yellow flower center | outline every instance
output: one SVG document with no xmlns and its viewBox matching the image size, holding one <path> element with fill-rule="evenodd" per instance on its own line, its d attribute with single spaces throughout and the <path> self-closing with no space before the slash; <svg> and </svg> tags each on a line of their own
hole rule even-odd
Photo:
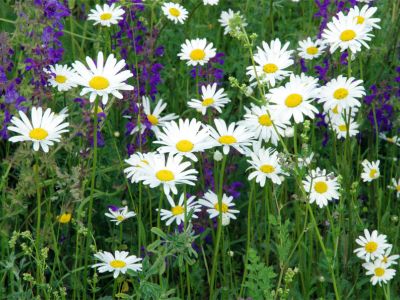
<svg viewBox="0 0 400 300">
<path fill-rule="evenodd" d="M 342 132 L 346 132 L 347 131 L 347 127 L 346 124 L 342 124 L 338 126 L 338 129 Z"/>
<path fill-rule="evenodd" d="M 388 257 L 387 256 L 383 256 L 382 261 L 383 263 L 387 263 L 388 261 Z"/>
<path fill-rule="evenodd" d="M 332 110 L 333 113 L 335 114 L 339 114 L 338 107 L 338 105 L 336 105 Z"/>
<path fill-rule="evenodd" d="M 387 140 L 388 142 L 393 143 L 395 142 L 394 138 L 389 138 L 388 136 Z"/>
<path fill-rule="evenodd" d="M 336 100 L 341 100 L 347 97 L 349 93 L 347 89 L 344 88 L 340 88 L 336 90 L 333 95 Z"/>
<path fill-rule="evenodd" d="M 35 140 L 43 140 L 48 136 L 48 132 L 45 129 L 41 128 L 35 128 L 31 130 L 29 134 L 29 137 Z"/>
<path fill-rule="evenodd" d="M 54 79 L 56 82 L 61 84 L 66 82 L 67 81 L 67 77 L 62 75 L 56 75 L 56 77 Z"/>
<path fill-rule="evenodd" d="M 181 13 L 180 12 L 177 8 L 172 7 L 172 8 L 169 9 L 169 13 L 173 16 L 175 17 L 179 17 Z"/>
<path fill-rule="evenodd" d="M 126 266 L 126 263 L 124 261 L 118 260 L 114 260 L 110 262 L 110 266 L 114 268 L 122 268 Z"/>
<path fill-rule="evenodd" d="M 179 215 L 184 213 L 184 207 L 183 207 L 179 205 L 174 207 L 171 210 L 171 211 L 174 216 Z"/>
<path fill-rule="evenodd" d="M 58 217 L 58 221 L 61 223 L 66 224 L 64 223 L 69 223 L 71 219 L 72 215 L 73 214 L 68 213 L 64 213 Z"/>
<path fill-rule="evenodd" d="M 376 276 L 381 277 L 384 275 L 385 271 L 383 268 L 382 268 L 379 267 L 375 269 L 374 272 Z"/>
<path fill-rule="evenodd" d="M 265 114 L 260 116 L 259 115 L 258 121 L 260 125 L 265 126 L 271 126 L 272 124 L 272 122 L 269 116 L 267 115 L 269 114 Z"/>
<path fill-rule="evenodd" d="M 365 251 L 369 253 L 372 253 L 376 251 L 378 247 L 378 244 L 376 242 L 372 241 L 368 242 L 365 246 Z"/>
<path fill-rule="evenodd" d="M 396 191 L 399 192 L 400 192 L 400 185 L 397 185 L 396 187 Z"/>
<path fill-rule="evenodd" d="M 189 152 L 193 150 L 194 146 L 194 144 L 188 140 L 180 140 L 176 145 L 177 150 L 181 152 Z"/>
<path fill-rule="evenodd" d="M 272 173 L 276 170 L 275 169 L 272 165 L 264 164 L 266 165 L 262 165 L 260 168 L 260 169 L 263 173 L 267 173 L 268 174 Z"/>
<path fill-rule="evenodd" d="M 153 125 L 157 125 L 159 122 L 158 118 L 155 116 L 151 114 L 146 116 L 148 117 L 147 118 L 149 122 Z"/>
<path fill-rule="evenodd" d="M 370 178 L 375 178 L 376 175 L 378 171 L 375 169 L 371 169 L 369 174 Z"/>
<path fill-rule="evenodd" d="M 196 49 L 192 50 L 190 54 L 190 58 L 195 61 L 203 60 L 205 58 L 206 54 L 204 50 L 200 49 Z"/>
<path fill-rule="evenodd" d="M 165 170 L 161 170 L 156 173 L 156 178 L 161 181 L 165 182 L 174 180 L 174 173 L 168 170 L 164 169 Z"/>
<path fill-rule="evenodd" d="M 357 24 L 363 24 L 365 20 L 365 18 L 361 16 L 357 16 L 356 18 L 357 20 Z"/>
<path fill-rule="evenodd" d="M 222 136 L 218 139 L 219 143 L 224 144 L 228 144 L 226 145 L 232 144 L 237 142 L 236 138 L 233 136 L 229 135 L 226 135 Z"/>
<path fill-rule="evenodd" d="M 307 53 L 311 55 L 314 55 L 318 53 L 318 48 L 314 46 L 310 46 L 312 47 L 308 47 L 306 50 Z"/>
<path fill-rule="evenodd" d="M 110 13 L 103 13 L 100 17 L 100 19 L 104 21 L 108 20 L 112 18 L 112 14 Z"/>
<path fill-rule="evenodd" d="M 97 90 L 103 90 L 109 87 L 109 82 L 105 77 L 101 76 L 94 76 L 89 82 L 89 86 L 94 89 Z"/>
<path fill-rule="evenodd" d="M 266 73 L 271 74 L 269 73 L 274 73 L 278 70 L 278 66 L 276 64 L 268 63 L 263 66 L 263 71 Z"/>
<path fill-rule="evenodd" d="M 355 31 L 354 31 L 350 29 L 349 30 L 345 30 L 341 33 L 340 38 L 343 41 L 349 41 L 353 40 L 356 36 L 356 35 Z"/>
<path fill-rule="evenodd" d="M 301 95 L 295 93 L 288 96 L 285 101 L 285 105 L 288 107 L 292 107 L 290 108 L 296 107 L 301 104 L 303 100 Z"/>
<path fill-rule="evenodd" d="M 202 106 L 209 106 L 213 104 L 214 103 L 214 99 L 212 98 L 205 98 L 207 99 L 203 99 L 202 104 Z"/>
<path fill-rule="evenodd" d="M 222 202 L 221 207 L 222 208 L 220 208 L 218 203 L 217 202 L 214 206 L 215 209 L 221 213 L 221 212 L 224 213 L 228 212 L 228 205 L 226 205 L 226 204 Z"/>
<path fill-rule="evenodd" d="M 325 193 L 328 189 L 328 184 L 327 186 L 326 182 L 320 181 L 315 183 L 314 188 L 317 193 L 321 194 Z"/>
<path fill-rule="evenodd" d="M 115 218 L 119 221 L 123 221 L 124 219 L 124 217 L 120 215 Z"/>
</svg>

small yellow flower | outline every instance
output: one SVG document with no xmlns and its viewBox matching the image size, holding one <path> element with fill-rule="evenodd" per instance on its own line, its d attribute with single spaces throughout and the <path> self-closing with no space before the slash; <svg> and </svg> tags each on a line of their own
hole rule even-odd
<svg viewBox="0 0 400 300">
<path fill-rule="evenodd" d="M 65 213 L 61 214 L 61 215 L 57 217 L 59 223 L 65 224 L 70 222 L 72 217 L 72 214 L 70 213 Z"/>
</svg>

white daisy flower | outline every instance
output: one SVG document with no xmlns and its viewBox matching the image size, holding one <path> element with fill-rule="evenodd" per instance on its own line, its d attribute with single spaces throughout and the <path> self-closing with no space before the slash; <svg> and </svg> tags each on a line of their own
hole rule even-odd
<svg viewBox="0 0 400 300">
<path fill-rule="evenodd" d="M 181 53 L 178 54 L 181 60 L 186 60 L 188 65 L 190 66 L 203 65 L 216 55 L 216 50 L 213 46 L 213 42 L 208 44 L 206 39 L 200 39 L 199 38 L 192 40 L 186 40 L 184 44 L 181 45 Z"/>
<path fill-rule="evenodd" d="M 54 145 L 54 142 L 60 142 L 61 137 L 61 133 L 68 132 L 69 123 L 64 121 L 67 115 L 65 114 L 57 115 L 48 107 L 43 114 L 43 109 L 40 107 L 32 107 L 31 114 L 31 122 L 23 111 L 19 111 L 20 118 L 14 116 L 11 120 L 12 126 L 8 126 L 8 130 L 18 133 L 18 135 L 9 138 L 9 142 L 15 142 L 32 141 L 34 151 L 38 151 L 40 146 L 46 154 L 49 150 L 49 146 Z"/>
<path fill-rule="evenodd" d="M 336 119 L 332 125 L 333 128 L 336 133 L 337 137 L 337 139 L 346 138 L 347 134 L 347 130 L 348 131 L 349 138 L 350 137 L 356 136 L 359 132 L 358 128 L 360 126 L 359 125 L 351 116 L 350 120 L 348 119 L 345 120 L 343 117 L 338 118 L 340 119 Z"/>
<path fill-rule="evenodd" d="M 185 20 L 186 20 L 188 15 L 188 11 L 182 6 L 178 3 L 168 2 L 169 3 L 164 3 L 161 8 L 165 16 L 176 24 L 179 22 L 179 23 L 183 24 Z"/>
<path fill-rule="evenodd" d="M 351 118 L 354 118 L 359 108 L 355 107 L 350 109 L 343 109 L 336 105 L 335 107 L 325 110 L 324 111 L 326 115 L 325 115 L 324 119 L 326 123 L 330 124 L 334 124 L 341 123 L 343 119 L 344 119 L 348 120 L 349 114 L 350 112 L 351 114 Z"/>
<path fill-rule="evenodd" d="M 226 156 L 229 152 L 231 146 L 239 152 L 239 153 L 244 154 L 246 149 L 246 146 L 250 146 L 253 138 L 253 133 L 247 130 L 247 128 L 234 122 L 227 126 L 224 120 L 220 119 L 215 119 L 214 121 L 216 128 L 215 130 L 212 126 L 208 126 L 212 138 L 216 141 L 216 145 L 223 147 L 223 152 Z"/>
<path fill-rule="evenodd" d="M 305 190 L 309 195 L 310 204 L 315 202 L 321 208 L 328 205 L 328 201 L 331 201 L 335 199 L 339 199 L 339 192 L 338 194 L 339 185 L 337 181 L 337 177 L 334 177 L 332 173 L 327 175 L 327 171 L 323 168 L 322 170 L 318 168 L 314 170 L 311 170 L 311 174 L 307 175 L 305 180 L 303 180 L 303 186 Z"/>
<path fill-rule="evenodd" d="M 245 112 L 244 119 L 238 123 L 245 126 L 249 131 L 253 133 L 255 139 L 264 141 L 269 142 L 276 146 L 279 140 L 279 135 L 284 136 L 285 129 L 289 123 L 288 121 L 282 120 L 276 110 L 276 106 L 272 105 L 268 105 L 258 106 L 250 103 L 250 108 L 245 107 Z"/>
<path fill-rule="evenodd" d="M 123 251 L 115 251 L 115 255 L 111 254 L 113 253 L 100 251 L 93 255 L 102 262 L 92 265 L 92 268 L 98 268 L 98 272 L 102 273 L 107 272 L 114 272 L 113 277 L 116 278 L 118 277 L 120 273 L 125 274 L 129 270 L 136 271 L 134 272 L 142 271 L 142 263 L 139 262 L 143 259 L 131 254 L 129 257 L 129 252 Z"/>
<path fill-rule="evenodd" d="M 369 33 L 370 29 L 362 24 L 358 24 L 356 19 L 351 16 L 344 16 L 342 12 L 340 12 L 337 17 L 333 17 L 333 20 L 327 24 L 327 28 L 323 31 L 322 36 L 325 42 L 330 45 L 330 52 L 334 53 L 339 47 L 341 52 L 346 50 L 350 50 L 353 54 L 361 50 L 363 44 L 366 48 L 370 48 L 366 42 L 371 40 L 372 34 Z"/>
<path fill-rule="evenodd" d="M 396 265 L 398 260 L 400 256 L 398 255 L 390 255 L 390 254 L 392 250 L 392 245 L 390 245 L 386 250 L 384 255 L 379 256 L 379 260 L 387 266 Z"/>
<path fill-rule="evenodd" d="M 391 183 L 392 181 L 392 185 L 388 187 L 396 191 L 396 197 L 399 198 L 400 198 L 400 176 L 399 179 L 398 178 L 397 182 L 395 178 L 392 178 Z"/>
<path fill-rule="evenodd" d="M 388 136 L 384 133 L 379 133 L 379 138 L 380 138 L 390 143 L 396 144 L 395 145 L 400 147 L 400 137 L 396 136 L 388 137 L 390 136 Z"/>
<path fill-rule="evenodd" d="M 310 37 L 309 36 L 306 40 L 300 41 L 299 42 L 299 48 L 297 49 L 299 52 L 299 56 L 307 60 L 311 60 L 315 58 L 317 58 L 323 53 L 326 46 L 325 44 L 322 40 L 318 39 L 314 42 L 312 41 Z"/>
<path fill-rule="evenodd" d="M 195 119 L 190 120 L 188 119 L 179 119 L 178 124 L 174 121 L 165 124 L 163 131 L 158 133 L 157 139 L 154 143 L 163 145 L 158 148 L 158 152 L 162 153 L 177 154 L 185 156 L 194 161 L 198 160 L 195 154 L 197 152 L 202 152 L 215 146 L 215 142 L 210 137 L 208 128 L 200 122 Z"/>
<path fill-rule="evenodd" d="M 361 106 L 359 99 L 366 95 L 362 80 L 356 80 L 354 77 L 348 78 L 341 75 L 334 79 L 333 79 L 326 84 L 320 88 L 319 98 L 319 102 L 323 103 L 324 110 L 327 111 L 336 107 L 340 110 L 350 108 L 357 108 Z"/>
<path fill-rule="evenodd" d="M 185 195 L 181 194 L 178 204 L 176 204 L 170 195 L 167 195 L 167 200 L 171 206 L 171 210 L 161 209 L 160 214 L 161 220 L 166 221 L 166 225 L 168 226 L 175 221 L 178 226 L 182 223 L 184 223 L 185 217 L 185 208 L 184 201 Z M 199 217 L 194 213 L 201 211 L 199 204 L 195 203 L 195 196 L 191 196 L 186 200 L 187 214 L 192 213 L 191 217 L 196 219 Z M 187 221 L 190 222 L 190 220 Z"/>
<path fill-rule="evenodd" d="M 237 17 L 240 18 L 242 27 L 246 27 L 247 26 L 247 22 L 246 24 L 244 17 L 239 13 L 241 12 L 234 12 L 233 10 L 229 9 L 227 10 L 229 11 L 222 11 L 220 17 L 219 22 L 224 29 L 224 35 L 226 35 L 231 32 L 231 27 L 232 25 L 230 24 L 233 19 Z"/>
<path fill-rule="evenodd" d="M 128 207 L 126 206 L 122 208 L 120 208 L 116 211 L 113 211 L 110 207 L 109 209 L 109 213 L 105 213 L 106 216 L 110 218 L 111 218 L 111 222 L 116 222 L 116 225 L 118 225 L 125 220 L 132 217 L 136 216 L 136 213 L 132 211 L 128 211 Z"/>
<path fill-rule="evenodd" d="M 51 77 L 48 81 L 48 82 L 52 87 L 56 87 L 60 92 L 67 91 L 77 86 L 77 84 L 75 80 L 76 74 L 76 73 L 72 68 L 67 65 L 63 65 L 55 64 L 54 66 L 52 65 L 48 67 L 49 68 L 44 70 L 45 72 L 51 75 Z"/>
<path fill-rule="evenodd" d="M 126 173 L 127 178 L 131 180 L 132 183 L 136 183 L 139 181 L 138 178 L 138 174 L 140 174 L 143 170 L 141 166 L 143 164 L 148 164 L 147 157 L 150 155 L 155 155 L 155 153 L 144 153 L 136 152 L 133 154 L 127 159 L 124 161 L 130 166 L 124 169 L 124 173 Z"/>
<path fill-rule="evenodd" d="M 108 103 L 109 93 L 121 100 L 123 96 L 120 91 L 134 90 L 134 87 L 125 83 L 127 79 L 134 75 L 128 70 L 121 71 L 126 65 L 124 60 L 117 61 L 113 54 L 110 54 L 104 65 L 104 60 L 103 53 L 99 51 L 96 64 L 90 57 L 86 57 L 86 61 L 88 68 L 81 62 L 77 61 L 73 64 L 73 67 L 77 73 L 76 82 L 84 87 L 80 94 L 81 96 L 90 93 L 90 102 L 94 102 L 95 98 L 98 96 L 102 97 L 102 102 L 104 105 Z"/>
<path fill-rule="evenodd" d="M 110 27 L 111 25 L 118 24 L 119 21 L 123 19 L 122 15 L 123 16 L 125 12 L 120 6 L 116 6 L 114 2 L 110 7 L 108 4 L 104 4 L 102 8 L 100 5 L 96 5 L 95 9 L 91 9 L 89 14 L 88 16 L 88 20 L 92 20 L 95 21 L 94 25 L 101 24 L 99 25 Z"/>
<path fill-rule="evenodd" d="M 261 148 L 259 143 L 255 143 L 253 150 L 249 155 L 251 157 L 247 161 L 251 166 L 247 169 L 253 171 L 248 175 L 248 180 L 256 179 L 256 183 L 260 184 L 261 187 L 264 187 L 267 178 L 271 180 L 275 184 L 281 185 L 282 181 L 283 175 L 287 175 L 282 169 L 279 163 L 279 153 L 275 149 L 271 148 Z"/>
<path fill-rule="evenodd" d="M 236 219 L 235 215 L 241 211 L 233 209 L 235 205 L 233 201 L 233 197 L 225 194 L 222 195 L 221 208 L 218 201 L 218 197 L 213 191 L 209 190 L 204 195 L 202 199 L 200 199 L 198 203 L 206 207 L 207 211 L 210 216 L 210 219 L 217 217 L 222 212 L 222 218 Z M 230 224 L 225 219 L 225 224 Z"/>
<path fill-rule="evenodd" d="M 376 179 L 380 176 L 379 166 L 380 162 L 379 160 L 370 162 L 367 160 L 362 161 L 363 171 L 361 174 L 361 178 L 363 179 L 363 182 L 370 182 Z"/>
<path fill-rule="evenodd" d="M 377 283 L 382 286 L 382 283 L 386 283 L 392 279 L 395 275 L 397 270 L 388 268 L 388 265 L 387 265 L 379 260 L 374 261 L 376 262 L 368 262 L 363 264 L 362 266 L 367 270 L 366 275 L 372 275 L 371 280 L 372 285 L 376 285 Z"/>
<path fill-rule="evenodd" d="M 217 5 L 219 2 L 219 0 L 203 0 L 203 4 L 206 5 Z"/>
<path fill-rule="evenodd" d="M 197 178 L 196 174 L 199 173 L 194 169 L 191 168 L 191 162 L 182 162 L 184 156 L 178 155 L 170 155 L 166 158 L 164 154 L 148 155 L 146 158 L 147 163 L 140 163 L 140 165 L 144 170 L 137 174 L 137 180 L 143 182 L 143 184 L 148 185 L 152 188 L 162 185 L 164 192 L 168 195 L 171 190 L 173 194 L 177 194 L 177 190 L 176 185 L 181 184 L 195 185 Z"/>
<path fill-rule="evenodd" d="M 195 109 L 205 115 L 208 108 L 213 108 L 220 113 L 222 112 L 221 108 L 231 101 L 227 96 L 223 88 L 217 89 L 217 83 L 212 84 L 214 85 L 201 86 L 202 95 L 201 96 L 202 100 L 192 99 L 188 102 L 188 106 Z"/>
<path fill-rule="evenodd" d="M 377 18 L 372 18 L 372 17 L 375 13 L 377 11 L 377 7 L 371 7 L 367 5 L 364 5 L 360 10 L 360 8 L 356 6 L 352 7 L 349 11 L 348 16 L 356 20 L 357 24 L 361 24 L 364 25 L 368 27 L 372 27 L 380 29 L 381 27 L 376 23 L 379 23 L 381 19 Z"/>
<path fill-rule="evenodd" d="M 288 41 L 283 47 L 279 39 L 271 40 L 270 46 L 267 42 L 262 42 L 263 48 L 257 47 L 258 51 L 254 54 L 254 60 L 257 66 L 248 66 L 246 74 L 250 76 L 250 80 L 252 86 L 258 84 L 257 77 L 261 84 L 268 84 L 273 87 L 279 81 L 290 75 L 291 71 L 284 70 L 295 63 L 291 57 L 293 51 L 288 49 L 290 43 Z"/>
<path fill-rule="evenodd" d="M 318 111 L 318 109 L 310 103 L 317 97 L 319 90 L 316 84 L 312 84 L 308 81 L 304 84 L 301 76 L 297 76 L 291 75 L 289 82 L 282 86 L 270 89 L 266 97 L 271 102 L 277 104 L 277 113 L 283 121 L 288 121 L 293 117 L 295 123 L 300 123 L 304 121 L 304 114 L 310 118 L 313 119 Z"/>
<path fill-rule="evenodd" d="M 141 106 L 145 115 L 146 115 L 147 120 L 151 125 L 151 129 L 156 135 L 160 132 L 160 128 L 164 126 L 167 123 L 179 117 L 175 114 L 168 114 L 164 116 L 161 116 L 161 113 L 166 109 L 167 105 L 162 99 L 159 100 L 153 110 L 151 108 L 151 101 L 149 97 L 143 96 L 142 98 L 142 102 Z M 137 126 L 132 130 L 130 134 L 134 134 L 140 130 L 142 135 L 147 127 L 142 122 L 141 126 Z"/>
<path fill-rule="evenodd" d="M 391 246 L 387 242 L 387 236 L 383 234 L 380 234 L 375 230 L 370 234 L 368 230 L 364 228 L 364 236 L 360 236 L 356 239 L 356 243 L 361 246 L 361 247 L 354 250 L 354 252 L 358 257 L 367 261 L 368 262 L 380 257 L 380 256 L 384 255 L 386 249 Z"/>
</svg>

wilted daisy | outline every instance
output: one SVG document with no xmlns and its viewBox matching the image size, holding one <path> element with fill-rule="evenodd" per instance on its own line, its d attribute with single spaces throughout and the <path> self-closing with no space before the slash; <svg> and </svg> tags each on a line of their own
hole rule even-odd
<svg viewBox="0 0 400 300">
<path fill-rule="evenodd" d="M 127 178 L 131 180 L 132 184 L 138 182 L 138 174 L 143 170 L 141 166 L 143 164 L 148 164 L 147 157 L 151 155 L 155 155 L 155 153 L 144 153 L 136 152 L 133 154 L 127 159 L 124 161 L 130 166 L 124 169 L 124 173 L 126 173 Z"/>
<path fill-rule="evenodd" d="M 379 260 L 375 260 L 377 261 L 364 263 L 362 266 L 367 270 L 366 275 L 372 275 L 371 280 L 370 280 L 373 286 L 377 284 L 382 285 L 382 283 L 386 283 L 392 279 L 395 275 L 397 270 L 388 268 L 388 265 Z"/>
<path fill-rule="evenodd" d="M 111 218 L 111 222 L 116 222 L 116 225 L 118 225 L 125 220 L 132 217 L 136 216 L 136 213 L 132 211 L 128 211 L 128 207 L 126 206 L 119 209 L 115 211 L 113 209 L 109 208 L 109 213 L 105 213 L 106 216 L 110 218 Z"/>
<path fill-rule="evenodd" d="M 359 126 L 357 122 L 352 118 L 348 119 L 347 117 L 346 121 L 343 117 L 339 117 L 341 118 L 335 120 L 332 126 L 336 133 L 338 139 L 345 138 L 346 138 L 348 131 L 348 137 L 352 137 L 358 134 L 359 130 L 358 129 Z"/>
<path fill-rule="evenodd" d="M 379 167 L 380 162 L 379 160 L 370 162 L 367 160 L 365 160 L 362 162 L 363 170 L 361 174 L 361 178 L 362 178 L 364 182 L 371 182 L 371 181 L 376 179 L 380 176 Z"/>
<path fill-rule="evenodd" d="M 318 113 L 318 109 L 310 103 L 317 97 L 319 89 L 316 84 L 310 84 L 310 82 L 304 83 L 301 76 L 290 75 L 290 81 L 283 86 L 276 88 L 269 89 L 269 93 L 265 97 L 277 105 L 277 113 L 283 121 L 288 121 L 293 117 L 295 123 L 300 123 L 304 121 L 304 114 L 310 118 L 313 119 L 316 113 Z"/>
<path fill-rule="evenodd" d="M 398 260 L 400 256 L 398 255 L 391 255 L 392 247 L 392 245 L 391 245 L 386 249 L 385 254 L 382 255 L 378 258 L 381 262 L 386 264 L 386 266 L 396 265 Z"/>
<path fill-rule="evenodd" d="M 396 144 L 395 145 L 400 147 L 400 138 L 398 136 L 394 136 L 390 137 L 388 136 L 384 133 L 379 133 L 379 138 L 380 138 L 390 143 Z"/>
<path fill-rule="evenodd" d="M 214 85 L 201 86 L 202 95 L 201 96 L 202 100 L 192 99 L 188 102 L 188 106 L 195 109 L 205 115 L 208 108 L 213 108 L 220 113 L 222 112 L 221 108 L 231 101 L 227 96 L 223 88 L 217 89 L 217 83 L 212 84 Z"/>
<path fill-rule="evenodd" d="M 279 39 L 271 40 L 270 46 L 267 42 L 262 42 L 262 47 L 264 48 L 257 47 L 258 51 L 254 54 L 254 59 L 256 66 L 248 66 L 246 74 L 250 76 L 250 82 L 252 82 L 252 85 L 256 85 L 259 80 L 261 84 L 268 84 L 275 87 L 276 82 L 281 80 L 291 74 L 291 72 L 285 70 L 294 63 L 293 59 L 291 58 L 292 50 L 287 50 L 289 46 L 289 41 L 282 46 L 282 45 Z"/>
<path fill-rule="evenodd" d="M 264 186 L 267 178 L 271 180 L 274 183 L 280 185 L 282 182 L 283 175 L 287 175 L 282 169 L 279 163 L 279 153 L 275 149 L 271 148 L 261 148 L 257 142 L 254 146 L 253 151 L 249 153 L 250 159 L 247 160 L 251 166 L 247 169 L 252 171 L 248 177 L 249 181 L 255 178 L 257 183 L 262 187 Z"/>
<path fill-rule="evenodd" d="M 186 20 L 188 15 L 188 11 L 182 6 L 178 3 L 168 2 L 169 3 L 164 3 L 161 8 L 165 16 L 176 24 L 179 22 L 179 23 L 183 24 L 185 20 Z"/>
<path fill-rule="evenodd" d="M 371 7 L 367 5 L 365 5 L 360 9 L 359 7 L 355 6 L 349 9 L 348 17 L 355 19 L 357 22 L 357 24 L 361 24 L 368 27 L 374 27 L 379 29 L 381 27 L 376 23 L 379 23 L 381 19 L 377 18 L 372 18 L 372 17 L 375 13 L 377 11 L 377 7 Z"/>
<path fill-rule="evenodd" d="M 113 277 L 116 278 L 118 277 L 120 273 L 125 274 L 129 270 L 136 271 L 134 272 L 142 271 L 142 263 L 139 262 L 143 259 L 131 254 L 129 257 L 129 252 L 123 251 L 115 251 L 115 255 L 111 254 L 113 253 L 100 251 L 93 255 L 102 262 L 92 265 L 92 268 L 98 268 L 98 272 L 102 273 L 107 272 L 114 272 Z"/>
<path fill-rule="evenodd" d="M 203 4 L 206 5 L 217 5 L 219 2 L 219 0 L 203 0 Z"/>
<path fill-rule="evenodd" d="M 368 230 L 364 228 L 364 236 L 360 236 L 356 239 L 356 243 L 361 246 L 361 247 L 354 250 L 354 252 L 358 257 L 363 259 L 368 262 L 377 258 L 385 254 L 385 249 L 391 246 L 387 242 L 387 236 L 383 234 L 380 234 L 375 230 L 370 234 Z"/>
<path fill-rule="evenodd" d="M 215 143 L 210 137 L 208 128 L 200 122 L 195 119 L 179 119 L 178 124 L 174 121 L 165 124 L 162 131 L 157 134 L 157 139 L 154 143 L 163 145 L 158 148 L 158 152 L 162 153 L 177 154 L 185 156 L 194 161 L 198 160 L 195 154 L 197 152 L 203 152 L 207 149 L 214 147 Z"/>
<path fill-rule="evenodd" d="M 228 34 L 232 29 L 232 22 L 236 22 L 236 18 L 238 18 L 241 26 L 246 27 L 247 25 L 244 18 L 240 13 L 241 12 L 234 12 L 233 10 L 229 9 L 227 10 L 229 11 L 222 11 L 220 17 L 219 21 L 221 25 L 224 29 L 224 35 Z"/>
<path fill-rule="evenodd" d="M 40 107 L 32 107 L 31 114 L 31 122 L 23 111 L 19 111 L 20 118 L 14 116 L 11 120 L 12 126 L 8 126 L 8 130 L 18 133 L 18 135 L 9 138 L 9 142 L 15 142 L 32 141 L 34 151 L 38 151 L 40 146 L 44 152 L 49 152 L 49 146 L 54 145 L 54 142 L 60 142 L 61 137 L 61 133 L 68 132 L 69 123 L 64 121 L 66 116 L 65 114 L 57 115 L 48 107 L 43 114 L 43 109 Z"/>
<path fill-rule="evenodd" d="M 175 221 L 178 226 L 182 223 L 184 223 L 185 217 L 185 206 L 184 201 L 185 195 L 181 194 L 178 204 L 175 204 L 174 200 L 170 195 L 166 195 L 168 201 L 171 206 L 170 210 L 163 209 L 162 208 L 160 212 L 161 220 L 166 221 L 166 225 L 168 226 Z M 186 201 L 187 215 L 192 211 L 191 217 L 196 219 L 199 217 L 194 213 L 201 211 L 199 204 L 195 203 L 195 196 L 190 196 Z"/>
<path fill-rule="evenodd" d="M 332 21 L 327 24 L 327 28 L 323 31 L 322 36 L 325 42 L 329 44 L 331 53 L 335 52 L 339 47 L 341 52 L 342 52 L 348 49 L 353 53 L 360 51 L 363 44 L 367 48 L 369 48 L 367 41 L 370 41 L 372 34 L 369 33 L 370 29 L 362 24 L 358 24 L 356 19 L 350 16 L 344 16 L 342 12 L 340 12 L 337 17 L 333 17 Z"/>
<path fill-rule="evenodd" d="M 323 52 L 326 47 L 325 43 L 322 40 L 318 39 L 314 42 L 312 40 L 309 36 L 306 40 L 300 41 L 299 42 L 299 48 L 297 49 L 299 52 L 299 56 L 307 60 L 310 60 L 319 57 Z"/>
<path fill-rule="evenodd" d="M 89 57 L 86 57 L 87 68 L 82 62 L 76 61 L 73 66 L 78 75 L 76 80 L 79 85 L 84 86 L 80 94 L 81 96 L 90 93 L 90 102 L 94 102 L 95 98 L 98 96 L 102 97 L 102 103 L 106 105 L 110 94 L 121 100 L 123 96 L 119 91 L 133 90 L 134 87 L 125 83 L 127 79 L 134 75 L 128 70 L 121 71 L 126 65 L 125 60 L 117 61 L 113 54 L 109 55 L 105 63 L 103 53 L 99 51 L 96 63 Z"/>
<path fill-rule="evenodd" d="M 328 201 L 331 201 L 335 199 L 339 199 L 339 192 L 338 194 L 339 185 L 336 177 L 332 174 L 327 174 L 327 171 L 324 169 L 316 168 L 318 169 L 312 170 L 310 174 L 306 176 L 305 180 L 303 180 L 303 185 L 305 190 L 309 195 L 310 204 L 315 202 L 321 208 L 328 205 Z"/>
<path fill-rule="evenodd" d="M 201 39 L 197 38 L 192 40 L 186 40 L 184 44 L 181 45 L 181 51 L 178 55 L 181 60 L 186 60 L 189 66 L 203 65 L 216 55 L 216 50 L 213 46 L 213 42 L 208 44 L 206 39 Z"/>
<path fill-rule="evenodd" d="M 166 158 L 164 154 L 157 154 L 155 155 L 146 156 L 146 162 L 139 164 L 143 169 L 137 176 L 137 181 L 143 181 L 143 184 L 148 185 L 152 188 L 162 185 L 165 193 L 165 194 L 169 194 L 171 190 L 173 194 L 177 194 L 177 190 L 176 185 L 181 184 L 195 185 L 197 178 L 196 174 L 199 173 L 194 169 L 191 168 L 191 162 L 183 162 L 183 156 L 179 155 L 170 155 Z"/>
<path fill-rule="evenodd" d="M 114 2 L 112 5 L 104 4 L 102 8 L 101 6 L 96 4 L 95 9 L 91 9 L 89 14 L 88 16 L 88 20 L 92 20 L 95 21 L 94 25 L 100 24 L 104 26 L 110 27 L 111 25 L 118 24 L 118 21 L 123 19 L 124 10 L 119 6 L 116 6 Z"/>
<path fill-rule="evenodd" d="M 74 70 L 70 67 L 66 65 L 61 65 L 55 64 L 54 66 L 52 65 L 47 68 L 49 69 L 45 69 L 45 72 L 50 74 L 50 79 L 48 80 L 49 84 L 53 87 L 56 87 L 60 92 L 67 91 L 77 86 L 77 82 L 76 84 L 75 79 L 76 74 Z"/>
<path fill-rule="evenodd" d="M 233 209 L 235 205 L 233 201 L 233 197 L 225 194 L 222 195 L 221 206 L 220 206 L 218 201 L 218 197 L 213 191 L 209 190 L 204 195 L 202 199 L 200 199 L 198 203 L 206 207 L 211 219 L 218 216 L 221 212 L 223 217 L 230 219 L 236 219 L 235 214 L 239 213 L 239 210 Z"/>
<path fill-rule="evenodd" d="M 326 111 L 335 108 L 340 110 L 350 108 L 357 108 L 361 106 L 359 99 L 366 95 L 365 90 L 362 84 L 363 84 L 363 80 L 357 80 L 353 77 L 349 78 L 339 75 L 337 78 L 330 81 L 324 86 L 320 88 L 319 98 L 319 102 L 323 103 L 324 109 Z"/>
<path fill-rule="evenodd" d="M 258 106 L 250 103 L 250 108 L 245 107 L 246 114 L 244 116 L 244 120 L 239 122 L 242 125 L 246 127 L 249 131 L 253 133 L 255 139 L 257 140 L 261 139 L 267 142 L 270 142 L 276 146 L 279 140 L 279 135 L 284 136 L 284 131 L 288 124 L 288 121 L 282 120 L 276 110 L 276 106 L 270 105 Z"/>
<path fill-rule="evenodd" d="M 223 152 L 226 156 L 229 152 L 231 146 L 239 152 L 243 154 L 246 146 L 250 146 L 253 138 L 253 133 L 247 130 L 247 128 L 234 122 L 227 126 L 224 120 L 220 119 L 215 119 L 214 121 L 216 129 L 210 126 L 208 126 L 212 138 L 216 141 L 216 145 L 223 147 Z"/>
<path fill-rule="evenodd" d="M 391 189 L 394 189 L 396 192 L 396 197 L 399 198 L 400 198 L 400 178 L 396 181 L 395 177 L 394 179 L 393 177 L 391 181 L 392 183 L 392 185 L 388 187 Z"/>
</svg>

